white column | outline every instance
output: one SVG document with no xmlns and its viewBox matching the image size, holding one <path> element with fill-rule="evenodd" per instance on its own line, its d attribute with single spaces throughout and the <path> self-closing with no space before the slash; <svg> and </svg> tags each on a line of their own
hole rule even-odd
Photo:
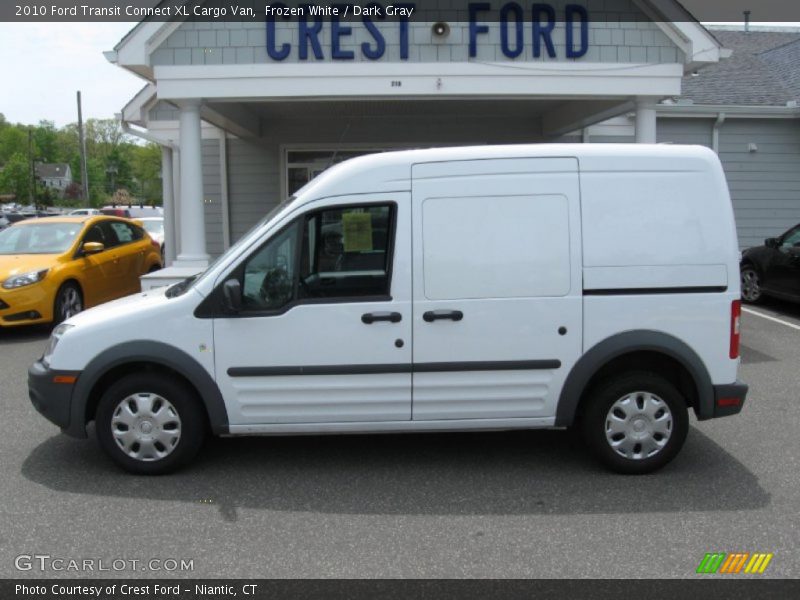
<svg viewBox="0 0 800 600">
<path fill-rule="evenodd" d="M 648 143 L 653 144 L 657 142 L 656 131 L 656 112 L 653 100 L 637 100 L 636 104 L 635 123 L 635 139 L 636 143 Z"/>
<path fill-rule="evenodd" d="M 173 153 L 171 148 L 162 145 L 162 201 L 164 216 L 165 254 L 164 259 L 166 267 L 174 261 L 176 255 L 177 241 L 175 234 L 174 203 L 175 196 L 174 187 Z"/>
<path fill-rule="evenodd" d="M 197 99 L 180 103 L 180 216 L 179 225 L 181 245 L 174 266 L 179 267 L 207 267 L 209 259 L 206 249 L 202 171 L 200 104 Z"/>
</svg>

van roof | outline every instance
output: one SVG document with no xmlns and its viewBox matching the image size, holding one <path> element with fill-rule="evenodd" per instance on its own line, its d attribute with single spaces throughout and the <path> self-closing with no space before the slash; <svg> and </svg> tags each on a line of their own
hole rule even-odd
<svg viewBox="0 0 800 600">
<path fill-rule="evenodd" d="M 454 161 L 517 158 L 569 157 L 578 159 L 582 170 L 590 170 L 594 167 L 606 170 L 630 170 L 635 163 L 647 158 L 665 162 L 665 170 L 670 170 L 676 159 L 688 159 L 706 163 L 716 161 L 715 155 L 708 147 L 670 144 L 551 144 L 495 145 L 406 150 L 387 152 L 367 155 L 351 159 L 338 164 L 325 171 L 299 191 L 297 196 L 301 203 L 315 198 L 349 193 L 407 191 L 411 188 L 411 168 L 416 164 Z"/>
</svg>

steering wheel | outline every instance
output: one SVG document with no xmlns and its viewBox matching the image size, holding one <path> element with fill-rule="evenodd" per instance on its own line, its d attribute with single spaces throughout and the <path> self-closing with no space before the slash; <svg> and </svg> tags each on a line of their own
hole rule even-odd
<svg viewBox="0 0 800 600">
<path fill-rule="evenodd" d="M 284 305 L 291 298 L 292 292 L 291 280 L 285 268 L 281 267 L 275 267 L 268 270 L 263 279 L 260 287 L 259 294 L 261 298 L 268 308 L 278 308 Z"/>
</svg>

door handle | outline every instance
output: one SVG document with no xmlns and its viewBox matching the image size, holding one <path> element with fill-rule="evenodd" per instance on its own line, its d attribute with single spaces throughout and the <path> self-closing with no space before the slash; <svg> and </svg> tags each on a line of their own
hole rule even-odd
<svg viewBox="0 0 800 600">
<path fill-rule="evenodd" d="M 428 311 L 423 314 L 423 320 L 430 323 L 439 320 L 446 320 L 459 321 L 463 319 L 463 312 L 458 310 L 438 310 L 436 311 Z"/>
<path fill-rule="evenodd" d="M 361 319 L 364 324 L 371 324 L 378 321 L 384 321 L 394 323 L 399 323 L 402 319 L 402 315 L 397 312 L 379 312 L 375 313 L 366 313 L 362 315 Z"/>
</svg>

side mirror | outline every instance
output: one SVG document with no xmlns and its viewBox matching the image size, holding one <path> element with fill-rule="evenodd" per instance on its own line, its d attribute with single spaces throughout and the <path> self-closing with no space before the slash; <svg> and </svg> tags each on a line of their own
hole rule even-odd
<svg viewBox="0 0 800 600">
<path fill-rule="evenodd" d="M 765 246 L 769 248 L 777 248 L 779 244 L 777 238 L 768 238 L 766 239 L 765 240 Z"/>
<path fill-rule="evenodd" d="M 85 242 L 82 247 L 82 253 L 85 255 L 89 255 L 98 253 L 104 251 L 104 244 L 99 242 Z"/>
<path fill-rule="evenodd" d="M 237 314 L 241 311 L 242 303 L 242 296 L 241 285 L 239 281 L 235 279 L 231 279 L 224 282 L 223 287 L 223 307 L 226 313 L 231 314 Z"/>
</svg>

